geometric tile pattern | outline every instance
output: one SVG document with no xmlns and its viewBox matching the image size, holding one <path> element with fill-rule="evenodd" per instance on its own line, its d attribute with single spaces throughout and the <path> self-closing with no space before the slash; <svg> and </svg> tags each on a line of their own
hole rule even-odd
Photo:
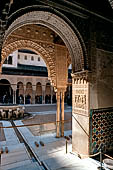
<svg viewBox="0 0 113 170">
<path fill-rule="evenodd" d="M 108 151 L 113 150 L 113 108 L 108 108 L 106 109 L 95 109 L 90 111 L 90 151 L 91 153 L 95 153 L 99 151 L 100 143 L 101 145 L 104 150 L 104 152 Z"/>
</svg>

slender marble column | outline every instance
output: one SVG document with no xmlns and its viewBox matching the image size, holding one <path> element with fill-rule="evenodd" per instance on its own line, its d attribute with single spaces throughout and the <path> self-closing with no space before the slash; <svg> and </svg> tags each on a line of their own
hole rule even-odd
<svg viewBox="0 0 113 170">
<path fill-rule="evenodd" d="M 45 89 L 46 85 L 43 85 L 42 88 L 42 104 L 45 104 Z"/>
<path fill-rule="evenodd" d="M 65 136 L 64 135 L 64 91 L 62 91 L 61 94 L 61 137 Z"/>
<path fill-rule="evenodd" d="M 25 106 L 25 85 L 23 91 L 23 95 L 24 99 L 23 97 L 24 102 L 23 100 Z"/>
<path fill-rule="evenodd" d="M 14 103 L 15 105 L 17 101 L 16 100 L 16 91 L 14 91 Z"/>
<path fill-rule="evenodd" d="M 15 104 L 15 91 L 13 89 L 13 104 Z"/>
<path fill-rule="evenodd" d="M 16 94 L 17 86 L 15 85 L 10 86 L 12 87 L 13 91 L 13 104 L 16 104 Z"/>
<path fill-rule="evenodd" d="M 31 103 L 34 104 L 35 104 L 35 99 L 36 91 L 36 87 L 35 84 L 32 88 L 32 99 Z"/>
<path fill-rule="evenodd" d="M 56 137 L 60 137 L 60 121 L 59 123 L 60 119 L 60 91 L 57 91 L 57 108 L 56 121 Z"/>
</svg>

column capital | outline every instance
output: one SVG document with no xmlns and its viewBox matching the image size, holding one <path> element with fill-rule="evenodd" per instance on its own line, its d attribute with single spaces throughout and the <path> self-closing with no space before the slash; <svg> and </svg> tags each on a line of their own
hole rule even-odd
<svg viewBox="0 0 113 170">
<path fill-rule="evenodd" d="M 79 79 L 83 79 L 87 81 L 90 79 L 92 72 L 87 70 L 84 70 L 79 72 L 73 73 L 71 74 L 72 78 L 76 79 L 75 80 Z"/>
<path fill-rule="evenodd" d="M 61 92 L 65 92 L 66 91 L 66 87 L 63 87 L 55 89 L 56 94 L 57 93 Z"/>
<path fill-rule="evenodd" d="M 15 91 L 17 90 L 17 85 L 15 84 L 16 85 L 11 85 L 11 86 L 14 92 Z"/>
<path fill-rule="evenodd" d="M 32 90 L 36 91 L 36 85 L 32 85 Z"/>
</svg>

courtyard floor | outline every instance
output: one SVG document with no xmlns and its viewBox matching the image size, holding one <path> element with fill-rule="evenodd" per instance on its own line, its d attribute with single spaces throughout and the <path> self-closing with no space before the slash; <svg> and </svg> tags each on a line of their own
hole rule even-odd
<svg viewBox="0 0 113 170">
<path fill-rule="evenodd" d="M 66 122 L 64 128 L 65 132 L 64 135 L 68 137 L 68 141 L 64 137 L 60 138 L 56 138 L 55 130 L 56 131 L 55 119 L 56 109 L 56 105 L 31 105 L 26 105 L 26 112 L 29 112 L 31 116 L 26 118 L 23 120 L 15 120 L 14 123 L 17 127 L 17 131 L 14 127 L 10 121 L 6 121 L 0 120 L 0 127 L 5 127 L 0 129 L 0 147 L 3 151 L 0 156 L 0 170 L 33 170 L 37 169 L 42 170 L 62 170 L 60 169 L 69 170 L 97 170 L 97 167 L 100 166 L 100 163 L 90 158 L 80 159 L 76 154 L 72 152 L 72 141 L 71 137 L 72 133 L 71 120 L 71 107 L 65 105 L 65 120 Z M 66 140 L 67 142 L 67 151 L 66 148 Z M 20 133 L 21 137 L 17 134 Z M 22 136 L 23 140 L 20 140 Z M 30 147 L 30 152 L 28 151 Z M 35 156 L 32 156 L 32 152 L 33 154 Z M 8 154 L 7 152 L 8 149 Z"/>
</svg>

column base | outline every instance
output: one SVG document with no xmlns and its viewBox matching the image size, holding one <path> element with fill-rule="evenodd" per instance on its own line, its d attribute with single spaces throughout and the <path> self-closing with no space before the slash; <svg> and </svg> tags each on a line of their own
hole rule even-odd
<svg viewBox="0 0 113 170">
<path fill-rule="evenodd" d="M 96 168 L 99 170 L 105 170 L 105 168 L 101 167 Z"/>
<path fill-rule="evenodd" d="M 64 133 L 60 135 L 62 136 L 60 137 L 64 137 Z"/>
<path fill-rule="evenodd" d="M 56 136 L 56 138 L 60 138 L 60 136 Z"/>
</svg>

